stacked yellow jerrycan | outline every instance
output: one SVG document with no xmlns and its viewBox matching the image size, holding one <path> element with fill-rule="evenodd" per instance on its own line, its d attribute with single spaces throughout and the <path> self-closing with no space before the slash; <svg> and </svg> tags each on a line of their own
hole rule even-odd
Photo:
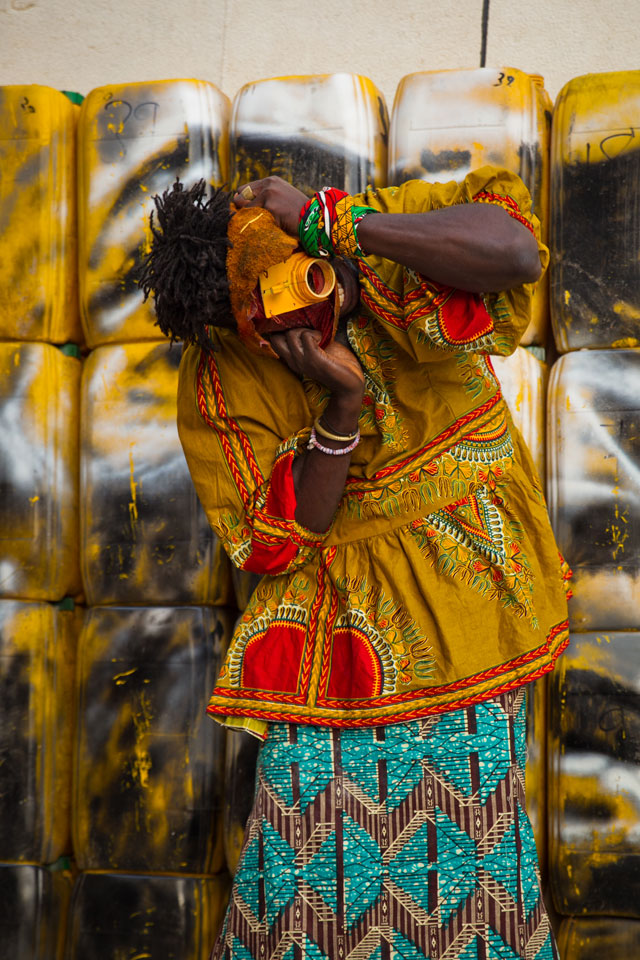
<svg viewBox="0 0 640 960">
<path fill-rule="evenodd" d="M 96 960 L 100 958 L 136 960 L 180 960 L 197 956 L 207 960 L 209 953 L 205 946 L 220 923 L 218 878 L 151 875 L 127 875 L 113 876 L 84 873 L 77 880 L 69 923 L 67 956 Z"/>
<path fill-rule="evenodd" d="M 390 126 L 388 183 L 398 184 L 414 178 L 438 182 L 461 181 L 469 171 L 487 164 L 503 167 L 519 175 L 531 193 L 533 210 L 541 222 L 543 239 L 546 243 L 548 216 L 548 162 L 551 104 L 542 79 L 511 67 L 419 72 L 407 75 L 401 80 L 396 92 Z M 523 344 L 545 344 L 548 307 L 547 283 L 543 280 L 536 294 L 531 325 L 523 338 Z"/>
<path fill-rule="evenodd" d="M 229 565 L 200 506 L 192 484 L 176 430 L 176 398 L 181 347 L 158 341 L 126 343 L 95 348 L 85 361 L 81 398 L 82 414 L 81 500 L 82 574 L 88 604 L 136 603 L 155 604 L 225 604 L 229 596 Z"/>
<path fill-rule="evenodd" d="M 0 780 L 0 922 L 2 953 L 31 960 L 61 960 L 70 878 L 61 857 L 70 853 L 69 811 L 73 716 L 70 705 L 73 693 L 78 614 L 72 598 L 80 591 L 78 544 L 78 400 L 80 365 L 73 342 L 80 339 L 77 303 L 75 177 L 75 132 L 78 110 L 63 93 L 40 85 L 0 87 L 0 219 L 4 227 L 0 236 L 0 490 Z"/>
<path fill-rule="evenodd" d="M 0 338 L 58 343 L 79 342 L 80 334 L 77 297 L 76 198 L 75 175 L 75 137 L 78 108 L 62 92 L 38 85 L 0 87 L 0 205 L 3 227 L 0 233 Z"/>
<path fill-rule="evenodd" d="M 234 615 L 224 607 L 231 600 L 229 565 L 200 508 L 181 451 L 176 429 L 176 396 L 180 346 L 171 348 L 155 326 L 152 305 L 144 303 L 131 275 L 148 241 L 152 198 L 179 178 L 187 185 L 201 178 L 217 185 L 227 179 L 228 99 L 211 84 L 185 80 L 109 86 L 92 91 L 84 102 L 79 123 L 80 294 L 83 328 L 91 351 L 85 361 L 81 391 L 81 569 L 88 608 L 79 647 L 72 828 L 74 853 L 79 871 L 71 902 L 66 960 L 131 955 L 206 960 L 222 917 L 228 888 L 223 869 L 221 809 L 224 737 L 204 712 Z"/>
<path fill-rule="evenodd" d="M 550 509 L 559 544 L 574 569 L 574 598 L 570 605 L 572 640 L 555 673 L 552 684 L 549 777 L 551 882 L 556 906 L 563 915 L 609 915 L 640 919 L 639 842 L 640 834 L 640 794 L 638 790 L 640 638 L 639 549 L 640 509 L 638 504 L 639 444 L 640 351 L 622 349 L 573 352 L 561 358 L 552 369 L 549 394 L 550 418 Z M 606 950 L 603 954 L 617 959 L 625 954 Z M 583 956 L 576 945 L 568 960 Z"/>
<path fill-rule="evenodd" d="M 2 461 L 3 497 L 0 507 L 0 541 L 2 545 L 0 596 L 56 601 L 79 592 L 78 537 L 78 434 L 78 393 L 80 378 L 80 362 L 50 344 L 8 341 L 0 343 L 0 456 Z"/>
<path fill-rule="evenodd" d="M 62 960 L 65 946 L 66 922 L 70 888 L 69 876 L 65 871 L 48 869 L 41 866 L 18 864 L 8 864 L 0 862 L 0 950 L 3 957 L 25 960 Z"/>
<path fill-rule="evenodd" d="M 548 368 L 543 358 L 544 351 L 518 347 L 511 356 L 491 356 L 491 362 L 500 382 L 502 391 L 515 424 L 526 442 L 539 476 L 544 479 L 546 462 L 546 399 L 548 375 Z"/>
<path fill-rule="evenodd" d="M 280 77 L 249 83 L 242 87 L 234 99 L 230 132 L 231 178 L 234 185 L 272 175 L 280 176 L 309 195 L 326 185 L 340 188 L 352 194 L 362 191 L 367 185 L 382 186 L 386 184 L 388 116 L 383 95 L 367 77 L 348 73 L 323 75 Z"/>
<path fill-rule="evenodd" d="M 640 357 L 638 327 L 640 313 L 637 209 L 640 201 L 640 71 L 575 77 L 559 94 L 552 124 L 552 320 L 558 349 L 565 353 L 552 368 L 549 389 L 549 502 L 559 545 L 574 570 L 574 598 L 570 605 L 572 642 L 552 680 L 549 748 L 550 878 L 556 908 L 564 917 L 559 936 L 563 960 L 584 960 L 594 955 L 623 960 L 640 954 L 640 780 L 638 776 L 640 675 L 640 509 L 638 493 L 640 470 Z"/>
<path fill-rule="evenodd" d="M 560 92 L 555 108 L 553 127 L 552 175 L 554 200 L 551 227 L 553 243 L 551 314 L 558 349 L 563 352 L 580 348 L 633 347 L 640 346 L 640 262 L 638 256 L 638 199 L 640 184 L 640 70 L 613 73 L 591 74 L 571 80 Z"/>
<path fill-rule="evenodd" d="M 88 95 L 82 106 L 78 143 L 79 235 L 79 273 L 81 316 L 88 347 L 114 342 L 159 339 L 159 331 L 155 329 L 152 303 L 146 303 L 132 276 L 149 235 L 148 218 L 153 207 L 152 196 L 171 186 L 177 176 L 188 185 L 203 177 L 219 184 L 226 180 L 229 101 L 214 85 L 194 80 L 177 81 L 138 83 L 97 88 Z"/>
<path fill-rule="evenodd" d="M 572 918 L 563 922 L 558 939 L 558 947 L 562 958 L 585 960 L 598 960 L 605 957 L 615 960 L 627 960 L 640 956 L 640 925 L 635 921 L 609 917 L 582 919 Z"/>
</svg>

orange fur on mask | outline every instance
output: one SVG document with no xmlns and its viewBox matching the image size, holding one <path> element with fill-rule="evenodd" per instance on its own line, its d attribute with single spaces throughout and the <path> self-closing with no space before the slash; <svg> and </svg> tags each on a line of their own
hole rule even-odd
<svg viewBox="0 0 640 960">
<path fill-rule="evenodd" d="M 231 305 L 237 324 L 239 337 L 251 348 L 260 353 L 276 356 L 267 340 L 256 331 L 252 318 L 255 314 L 255 291 L 260 275 L 270 267 L 287 259 L 298 246 L 298 241 L 282 231 L 268 211 L 259 207 L 247 207 L 239 210 L 232 204 L 233 214 L 229 223 L 228 234 L 231 245 L 227 254 L 227 274 Z"/>
</svg>

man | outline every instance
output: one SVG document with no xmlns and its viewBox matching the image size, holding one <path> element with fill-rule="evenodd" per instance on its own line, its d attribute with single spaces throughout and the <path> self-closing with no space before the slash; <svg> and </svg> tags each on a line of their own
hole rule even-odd
<svg viewBox="0 0 640 960">
<path fill-rule="evenodd" d="M 523 806 L 524 684 L 550 669 L 568 640 L 564 579 L 535 471 L 505 407 L 487 353 L 511 353 L 527 325 L 532 289 L 546 262 L 526 191 L 516 176 L 486 166 L 458 184 L 431 185 L 417 181 L 353 198 L 327 187 L 310 199 L 276 177 L 247 184 L 229 202 L 177 187 L 158 202 L 160 225 L 142 286 L 155 292 L 159 325 L 170 336 L 192 341 L 183 354 L 179 392 L 179 431 L 192 476 L 206 513 L 235 563 L 264 577 L 240 620 L 208 709 L 213 716 L 266 738 L 259 760 L 256 798 L 229 909 L 213 958 L 294 957 L 489 956 L 554 957 L 555 947 L 539 892 L 532 832 Z M 270 296 L 296 282 L 278 280 L 298 245 L 309 255 L 336 266 L 339 318 L 335 330 L 325 307 L 269 311 Z M 227 256 L 210 246 L 215 223 Z"/>
</svg>

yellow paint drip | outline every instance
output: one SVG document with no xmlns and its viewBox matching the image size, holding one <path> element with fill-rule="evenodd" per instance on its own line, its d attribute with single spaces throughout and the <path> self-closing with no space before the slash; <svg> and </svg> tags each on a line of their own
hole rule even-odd
<svg viewBox="0 0 640 960">
<path fill-rule="evenodd" d="M 134 478 L 134 469 L 133 448 L 134 444 L 133 441 L 130 445 L 129 459 L 130 471 L 130 482 L 131 500 L 129 504 L 129 512 L 132 523 L 132 531 L 135 521 L 138 521 L 137 498 L 137 483 Z"/>
<path fill-rule="evenodd" d="M 126 682 L 126 678 L 132 675 L 137 672 L 137 668 L 133 668 L 129 670 L 116 675 L 113 678 L 117 685 L 121 685 Z"/>
<path fill-rule="evenodd" d="M 144 693 L 140 695 L 140 711 L 133 711 L 132 716 L 136 735 L 134 747 L 134 757 L 132 761 L 132 772 L 142 788 L 146 789 L 149 785 L 149 776 L 152 765 L 151 757 L 147 749 L 148 739 L 153 719 L 149 700 Z"/>
<path fill-rule="evenodd" d="M 633 337 L 624 337 L 626 338 L 621 338 L 612 342 L 612 348 L 634 348 L 639 346 L 640 342 L 637 338 Z"/>
<path fill-rule="evenodd" d="M 613 305 L 614 312 L 625 319 L 632 320 L 640 320 L 640 309 L 634 304 L 618 300 Z"/>
</svg>

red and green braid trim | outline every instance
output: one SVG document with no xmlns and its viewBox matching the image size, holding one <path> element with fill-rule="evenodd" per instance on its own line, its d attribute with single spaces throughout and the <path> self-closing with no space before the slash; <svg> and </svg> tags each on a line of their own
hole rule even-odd
<svg viewBox="0 0 640 960">
<path fill-rule="evenodd" d="M 338 255 L 351 259 L 363 258 L 365 254 L 360 246 L 357 235 L 357 227 L 361 220 L 370 213 L 376 213 L 376 209 L 365 206 L 358 206 L 346 192 L 333 188 L 324 188 L 312 197 L 303 207 L 300 214 L 298 230 L 301 245 L 307 254 L 313 257 L 320 257 Z"/>
</svg>

